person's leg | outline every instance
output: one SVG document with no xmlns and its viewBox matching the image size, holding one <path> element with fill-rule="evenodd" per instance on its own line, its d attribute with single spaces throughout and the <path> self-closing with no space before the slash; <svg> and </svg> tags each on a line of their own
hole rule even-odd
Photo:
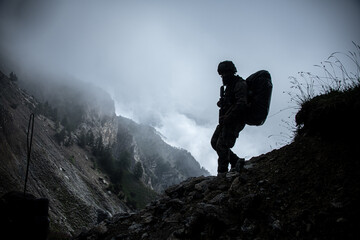
<svg viewBox="0 0 360 240">
<path fill-rule="evenodd" d="M 231 150 L 230 149 L 229 156 L 229 162 L 231 166 L 231 169 L 235 169 L 237 165 L 242 167 L 244 164 L 245 159 L 244 158 L 240 158 Z M 238 138 L 240 131 L 242 131 L 244 129 L 245 125 L 245 123 L 238 123 L 234 129 L 233 133 L 236 141 L 237 137 Z M 235 145 L 235 142 L 234 143 Z"/>
<path fill-rule="evenodd" d="M 219 138 L 221 130 L 222 127 L 219 125 L 218 125 L 215 130 L 211 139 L 211 144 L 212 148 L 216 151 L 216 148 L 217 142 Z"/>
<path fill-rule="evenodd" d="M 234 168 L 239 158 L 232 150 L 228 150 L 230 151 L 229 154 L 229 161 L 232 169 L 233 168 Z"/>
<path fill-rule="evenodd" d="M 216 144 L 215 149 L 219 157 L 218 160 L 218 173 L 223 173 L 228 171 L 228 166 L 230 162 L 233 152 L 229 149 L 234 146 L 238 134 L 234 128 L 230 126 L 225 126 L 223 127 L 222 127 L 218 137 L 217 140 Z"/>
<path fill-rule="evenodd" d="M 218 158 L 218 173 L 228 172 L 228 151 L 229 149 L 222 143 L 224 142 L 223 137 L 223 126 L 218 125 L 214 132 L 212 137 L 211 140 L 211 145 L 213 149 L 217 152 Z"/>
</svg>

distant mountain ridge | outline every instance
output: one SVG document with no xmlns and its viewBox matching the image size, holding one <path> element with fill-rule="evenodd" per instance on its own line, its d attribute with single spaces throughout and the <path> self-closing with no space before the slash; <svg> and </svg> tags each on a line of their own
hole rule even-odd
<svg viewBox="0 0 360 240">
<path fill-rule="evenodd" d="M 107 93 L 93 86 L 81 83 L 69 84 L 43 85 L 46 81 L 39 80 L 26 85 L 26 79 L 11 80 L 0 71 L 0 154 L 1 158 L 0 175 L 1 182 L 0 195 L 12 190 L 22 190 L 26 163 L 26 135 L 29 113 L 36 112 L 32 155 L 28 188 L 30 193 L 38 197 L 45 197 L 50 199 L 51 230 L 73 234 L 100 221 L 106 217 L 118 213 L 131 212 L 131 209 L 143 207 L 166 188 L 188 178 L 202 175 L 206 176 L 210 174 L 185 150 L 172 147 L 164 142 L 154 128 L 136 123 L 129 119 L 115 115 L 113 101 Z M 19 87 L 28 87 L 27 91 L 35 96 L 31 96 Z"/>
</svg>

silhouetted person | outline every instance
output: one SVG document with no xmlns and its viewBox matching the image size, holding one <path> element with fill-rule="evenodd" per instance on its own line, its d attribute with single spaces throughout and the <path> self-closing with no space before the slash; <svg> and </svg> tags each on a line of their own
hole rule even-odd
<svg viewBox="0 0 360 240">
<path fill-rule="evenodd" d="M 232 61 L 224 61 L 218 64 L 218 72 L 222 79 L 223 85 L 221 88 L 221 94 L 220 99 L 217 104 L 220 108 L 219 115 L 219 123 L 211 139 L 211 145 L 218 155 L 218 173 L 224 173 L 228 172 L 229 162 L 232 170 L 239 170 L 243 167 L 245 159 L 239 157 L 234 153 L 231 150 L 235 143 L 240 131 L 245 127 L 245 118 L 247 102 L 247 85 L 244 79 L 234 74 L 238 71 Z"/>
</svg>

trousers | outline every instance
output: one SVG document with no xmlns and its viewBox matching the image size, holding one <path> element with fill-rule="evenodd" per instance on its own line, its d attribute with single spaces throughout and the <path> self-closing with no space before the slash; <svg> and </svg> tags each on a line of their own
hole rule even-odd
<svg viewBox="0 0 360 240">
<path fill-rule="evenodd" d="M 228 125 L 218 125 L 215 130 L 211 139 L 211 144 L 213 149 L 217 152 L 218 158 L 218 173 L 223 173 L 228 171 L 229 162 L 233 168 L 236 164 L 236 163 L 239 158 L 231 149 L 235 144 L 236 140 L 239 136 L 239 132 L 244 129 L 246 123 L 239 123 Z"/>
</svg>

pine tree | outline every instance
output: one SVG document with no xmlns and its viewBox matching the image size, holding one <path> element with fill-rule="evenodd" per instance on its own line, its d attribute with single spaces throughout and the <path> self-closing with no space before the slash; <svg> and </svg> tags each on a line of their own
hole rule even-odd
<svg viewBox="0 0 360 240">
<path fill-rule="evenodd" d="M 82 129 L 79 137 L 78 144 L 80 147 L 84 148 L 87 144 L 87 140 L 86 136 L 85 131 L 86 130 Z"/>
<path fill-rule="evenodd" d="M 13 72 L 12 71 L 9 75 L 10 80 L 13 81 L 17 81 L 18 79 L 17 75 Z"/>
<path fill-rule="evenodd" d="M 94 137 L 95 139 L 93 132 L 90 130 L 89 129 L 86 135 L 87 141 L 87 145 L 91 147 L 94 145 Z"/>
<path fill-rule="evenodd" d="M 102 141 L 102 136 L 100 135 L 96 140 L 94 145 L 92 149 L 93 150 L 93 154 L 96 156 L 101 156 L 104 150 L 103 139 Z"/>
<path fill-rule="evenodd" d="M 59 145 L 60 143 L 61 145 L 62 141 L 63 143 L 66 135 L 66 131 L 64 127 L 60 132 L 55 134 L 55 138 Z"/>
<path fill-rule="evenodd" d="M 137 162 L 134 167 L 134 177 L 135 175 L 136 179 L 140 179 L 141 178 L 143 174 L 143 170 L 141 162 Z"/>
</svg>

